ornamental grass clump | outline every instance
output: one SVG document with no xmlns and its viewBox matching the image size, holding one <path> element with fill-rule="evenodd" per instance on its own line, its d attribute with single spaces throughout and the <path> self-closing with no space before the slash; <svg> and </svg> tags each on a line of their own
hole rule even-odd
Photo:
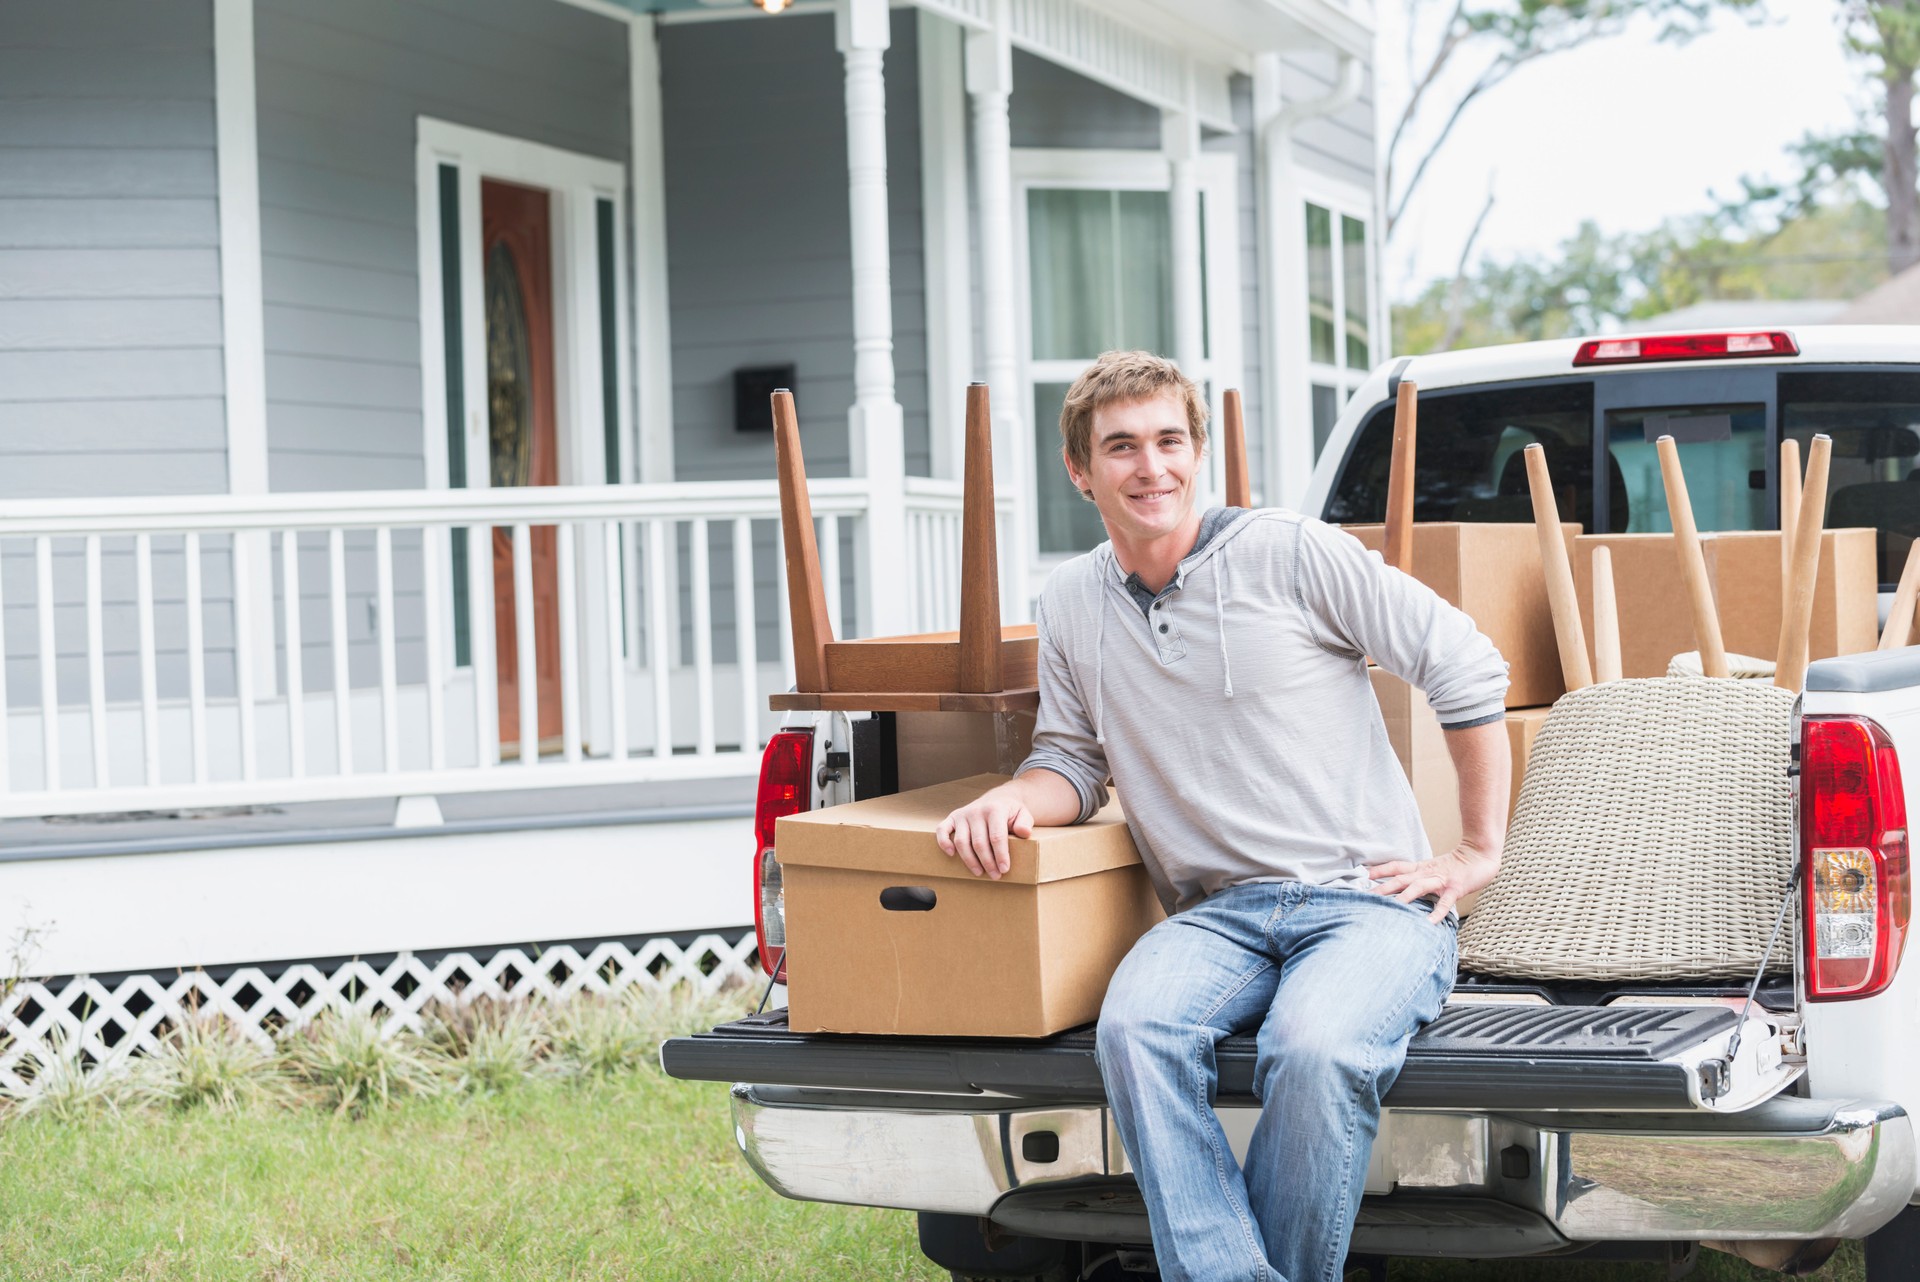
<svg viewBox="0 0 1920 1282">
<path fill-rule="evenodd" d="M 510 1088 L 536 1073 L 552 1045 L 546 1010 L 530 1002 L 509 1002 L 483 997 L 461 1005 L 443 1004 L 430 1009 L 425 1019 L 425 1043 L 445 1059 L 457 1087 L 470 1093 L 493 1094 Z"/>
<path fill-rule="evenodd" d="M 195 1013 L 174 1023 L 161 1040 L 159 1049 L 145 1058 L 138 1070 L 154 1102 L 185 1109 L 199 1108 L 224 1111 L 294 1103 L 295 1090 L 272 1049 L 253 1040 L 235 1022 L 217 1013 Z"/>
<path fill-rule="evenodd" d="M 554 1068 L 563 1074 L 585 1077 L 608 1077 L 632 1069 L 650 1059 L 658 1040 L 654 1035 L 654 1013 L 649 1009 L 648 996 L 632 988 L 605 995 L 581 993 L 553 1009 L 552 1053 Z"/>
<path fill-rule="evenodd" d="M 439 1093 L 447 1087 L 446 1059 L 421 1038 L 405 1035 L 383 1036 L 379 1022 L 363 1011 L 327 1011 L 283 1041 L 281 1056 L 293 1076 L 339 1113 L 355 1117 L 408 1096 L 424 1097 Z"/>
<path fill-rule="evenodd" d="M 16 1115 L 41 1117 L 69 1122 L 99 1112 L 118 1114 L 124 1109 L 143 1106 L 152 1100 L 142 1076 L 125 1061 L 95 1063 L 84 1051 L 79 1038 L 60 1028 L 48 1034 L 44 1046 L 28 1052 L 21 1063 L 27 1083 L 24 1090 L 4 1090 Z"/>
</svg>

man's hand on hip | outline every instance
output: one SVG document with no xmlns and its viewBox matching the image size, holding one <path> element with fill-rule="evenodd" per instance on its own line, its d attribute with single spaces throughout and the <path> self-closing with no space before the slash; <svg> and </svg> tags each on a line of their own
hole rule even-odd
<svg viewBox="0 0 1920 1282">
<path fill-rule="evenodd" d="M 992 789 L 973 802 L 952 812 L 936 829 L 936 839 L 943 852 L 959 858 L 974 875 L 997 879 L 1010 869 L 1009 833 L 1022 839 L 1031 836 L 1035 817 L 1011 785 Z"/>
<path fill-rule="evenodd" d="M 1391 896 L 1406 904 L 1430 895 L 1438 900 L 1429 920 L 1437 923 L 1443 921 L 1459 900 L 1483 889 L 1495 879 L 1500 867 L 1500 849 L 1487 850 L 1464 841 L 1446 854 L 1427 861 L 1392 861 L 1368 865 L 1368 873 L 1375 880 L 1371 888 L 1374 893 Z"/>
</svg>

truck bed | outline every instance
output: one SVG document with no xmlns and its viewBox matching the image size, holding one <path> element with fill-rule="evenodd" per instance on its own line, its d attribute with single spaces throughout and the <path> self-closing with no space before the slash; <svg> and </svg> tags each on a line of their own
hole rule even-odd
<svg viewBox="0 0 1920 1282">
<path fill-rule="evenodd" d="M 1389 1107 L 1468 1109 L 1686 1110 L 1740 1106 L 1724 1084 L 1725 1063 L 1716 1053 L 1736 1025 L 1737 1013 L 1725 1005 L 1611 1007 L 1457 1003 L 1419 1033 L 1385 1102 Z M 1044 1039 L 921 1038 L 792 1032 L 781 1009 L 666 1042 L 660 1059 L 674 1078 L 876 1092 L 922 1092 L 950 1096 L 991 1094 L 1047 1104 L 1104 1103 L 1091 1024 Z M 1252 1105 L 1256 1048 L 1251 1034 L 1228 1037 L 1218 1048 L 1218 1103 Z"/>
</svg>

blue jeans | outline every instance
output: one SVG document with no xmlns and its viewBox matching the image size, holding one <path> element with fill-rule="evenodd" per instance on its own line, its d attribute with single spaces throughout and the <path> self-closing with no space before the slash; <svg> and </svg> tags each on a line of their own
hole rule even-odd
<svg viewBox="0 0 1920 1282">
<path fill-rule="evenodd" d="M 1237 886 L 1160 923 L 1137 942 L 1111 980 L 1098 1023 L 1098 1059 L 1115 1120 L 1145 1198 L 1161 1276 L 1169 1282 L 1338 1282 L 1361 1198 L 1382 1098 L 1399 1072 L 1412 1034 L 1440 1013 L 1455 976 L 1456 925 L 1428 922 L 1429 908 L 1343 887 L 1312 887 L 1291 881 Z M 1255 1088 L 1263 1106 L 1242 1172 L 1213 1109 L 1217 1044 L 1228 1035 L 1258 1029 Z"/>
</svg>

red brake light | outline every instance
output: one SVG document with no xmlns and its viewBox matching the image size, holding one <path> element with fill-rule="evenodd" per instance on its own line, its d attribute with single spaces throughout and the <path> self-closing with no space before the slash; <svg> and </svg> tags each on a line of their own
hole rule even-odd
<svg viewBox="0 0 1920 1282">
<path fill-rule="evenodd" d="M 756 939 L 762 966 L 768 968 L 776 982 L 786 983 L 786 940 L 784 928 L 783 882 L 775 848 L 775 820 L 810 809 L 812 785 L 812 734 L 805 731 L 780 731 L 772 736 L 765 750 L 757 789 L 754 819 L 755 845 L 753 869 Z"/>
<path fill-rule="evenodd" d="M 1602 365 L 1760 356 L 1792 356 L 1800 353 L 1792 334 L 1782 331 L 1677 335 L 1627 336 L 1586 341 L 1580 346 L 1572 362 L 1575 367 Z"/>
<path fill-rule="evenodd" d="M 1841 1000 L 1871 996 L 1887 988 L 1899 967 L 1911 914 L 1911 872 L 1903 782 L 1894 746 L 1880 725 L 1861 717 L 1806 718 L 1802 730 L 1801 831 L 1805 881 L 1807 991 L 1810 1000 Z"/>
</svg>

